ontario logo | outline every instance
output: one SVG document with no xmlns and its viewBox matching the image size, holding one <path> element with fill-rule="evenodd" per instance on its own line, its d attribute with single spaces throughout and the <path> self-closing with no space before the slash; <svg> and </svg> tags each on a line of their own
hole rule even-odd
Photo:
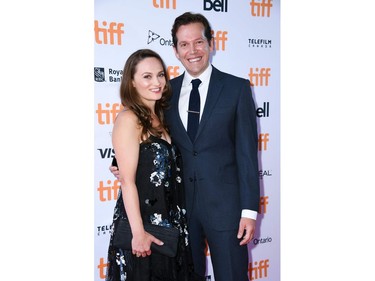
<svg viewBox="0 0 375 281">
<path fill-rule="evenodd" d="M 153 42 L 159 38 L 161 36 L 159 35 L 154 32 L 150 30 L 148 32 L 148 37 L 147 44 L 149 44 Z"/>
<path fill-rule="evenodd" d="M 173 44 L 172 39 L 166 39 L 160 36 L 160 35 L 153 31 L 149 30 L 148 33 L 147 44 L 150 44 L 156 41 L 157 42 L 159 42 L 159 45 L 164 46 L 169 46 L 167 47 L 173 46 Z"/>
</svg>

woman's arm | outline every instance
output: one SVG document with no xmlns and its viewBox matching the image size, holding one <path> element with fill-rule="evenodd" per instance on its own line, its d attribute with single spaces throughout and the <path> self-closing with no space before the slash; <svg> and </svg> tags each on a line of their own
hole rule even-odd
<svg viewBox="0 0 375 281">
<path fill-rule="evenodd" d="M 116 157 L 119 170 L 119 178 L 121 185 L 122 194 L 126 212 L 129 220 L 133 236 L 132 245 L 133 254 L 145 256 L 150 254 L 151 243 L 154 242 L 160 245 L 161 242 L 153 236 L 145 232 L 140 211 L 139 200 L 137 189 L 135 181 L 136 177 L 136 171 L 138 164 L 141 129 L 138 124 L 138 120 L 134 113 L 130 111 L 122 111 L 116 118 L 112 134 L 112 142 Z"/>
</svg>

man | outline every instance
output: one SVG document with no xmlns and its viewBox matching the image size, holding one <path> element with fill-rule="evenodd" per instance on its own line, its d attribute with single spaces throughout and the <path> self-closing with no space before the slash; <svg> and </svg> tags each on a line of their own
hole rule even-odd
<svg viewBox="0 0 375 281">
<path fill-rule="evenodd" d="M 210 57 L 214 47 L 210 24 L 203 15 L 187 12 L 176 18 L 172 30 L 172 36 L 175 54 L 187 71 L 170 81 L 173 91 L 170 108 L 166 113 L 166 118 L 173 140 L 182 153 L 188 223 L 195 271 L 203 277 L 206 272 L 205 240 L 209 246 L 215 281 L 248 281 L 248 244 L 254 236 L 260 194 L 258 172 L 257 142 L 258 136 L 255 109 L 249 81 L 220 71 L 210 64 Z M 192 88 L 192 80 L 197 78 L 201 81 L 198 87 L 200 103 L 197 110 L 188 106 Z M 195 135 L 190 138 L 188 119 L 192 116 L 198 117 L 199 125 Z"/>
</svg>

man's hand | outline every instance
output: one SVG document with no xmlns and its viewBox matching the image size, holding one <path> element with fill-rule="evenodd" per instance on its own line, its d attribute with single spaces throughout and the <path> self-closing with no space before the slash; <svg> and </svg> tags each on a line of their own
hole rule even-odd
<svg viewBox="0 0 375 281">
<path fill-rule="evenodd" d="M 241 245 L 245 245 L 247 244 L 254 238 L 256 225 L 256 221 L 252 219 L 248 218 L 241 218 L 239 226 L 239 228 L 237 236 L 238 239 L 241 239 L 240 244 Z"/>
<path fill-rule="evenodd" d="M 120 180 L 120 174 L 119 169 L 115 166 L 110 166 L 109 169 L 112 174 L 119 180 Z"/>
</svg>

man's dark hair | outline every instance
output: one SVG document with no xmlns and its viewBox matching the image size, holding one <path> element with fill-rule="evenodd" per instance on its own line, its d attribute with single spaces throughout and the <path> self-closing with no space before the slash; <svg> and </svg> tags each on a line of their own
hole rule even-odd
<svg viewBox="0 0 375 281">
<path fill-rule="evenodd" d="M 172 33 L 172 37 L 173 43 L 175 48 L 177 48 L 177 39 L 176 34 L 181 25 L 187 25 L 193 23 L 202 23 L 205 29 L 204 34 L 210 45 L 211 45 L 212 33 L 211 27 L 210 24 L 206 18 L 202 14 L 196 13 L 186 12 L 175 19 L 171 32 Z"/>
</svg>

